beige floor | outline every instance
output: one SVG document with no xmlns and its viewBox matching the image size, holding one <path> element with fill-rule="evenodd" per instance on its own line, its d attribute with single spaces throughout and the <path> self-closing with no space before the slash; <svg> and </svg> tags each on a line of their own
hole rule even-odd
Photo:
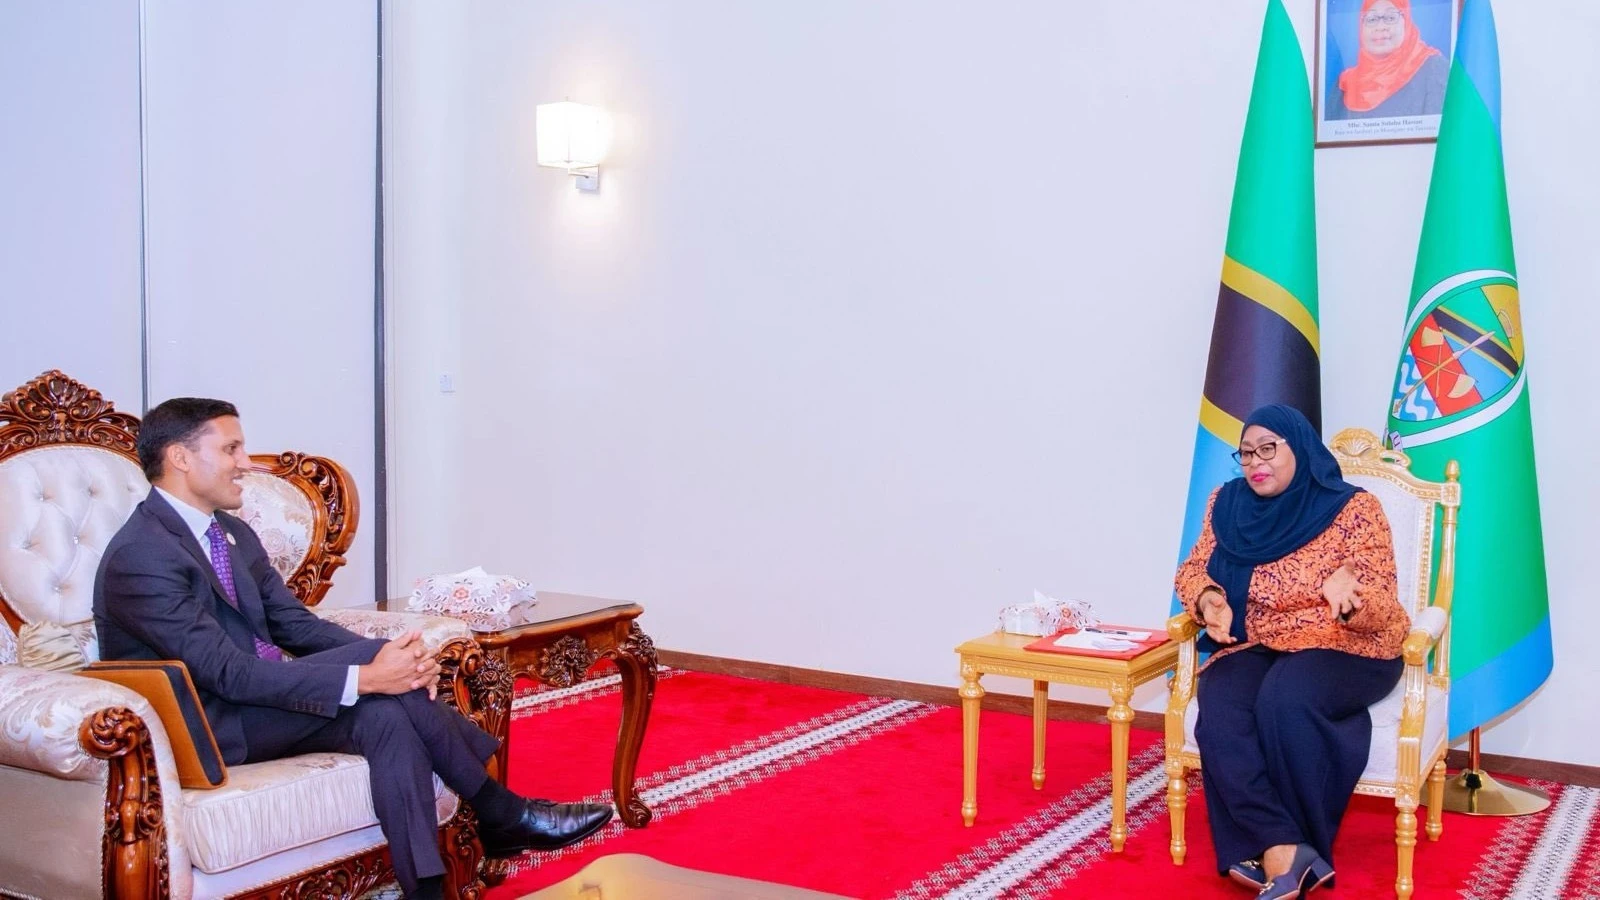
<svg viewBox="0 0 1600 900">
<path fill-rule="evenodd" d="M 519 900 L 850 900 L 842 895 L 828 894 L 766 882 L 696 871 L 669 865 L 639 854 L 615 854 L 599 858 L 566 880 L 525 896 Z"/>
</svg>

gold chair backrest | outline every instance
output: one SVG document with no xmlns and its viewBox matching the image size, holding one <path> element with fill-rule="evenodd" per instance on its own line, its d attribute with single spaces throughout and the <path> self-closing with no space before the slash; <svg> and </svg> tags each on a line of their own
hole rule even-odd
<svg viewBox="0 0 1600 900">
<path fill-rule="evenodd" d="M 1449 477 L 1444 483 L 1419 479 L 1410 472 L 1410 459 L 1404 452 L 1383 447 L 1378 437 L 1368 430 L 1349 427 L 1336 434 L 1330 445 L 1346 479 L 1378 497 L 1393 532 L 1400 600 L 1413 619 L 1430 604 L 1437 603 L 1448 610 L 1453 586 L 1453 560 L 1456 516 L 1461 500 L 1459 481 Z M 1436 656 L 1435 671 L 1447 674 L 1447 633 Z"/>
</svg>

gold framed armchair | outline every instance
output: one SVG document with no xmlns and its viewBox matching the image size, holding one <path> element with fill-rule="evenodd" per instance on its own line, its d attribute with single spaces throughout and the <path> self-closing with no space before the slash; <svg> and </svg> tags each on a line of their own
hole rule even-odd
<svg viewBox="0 0 1600 900">
<path fill-rule="evenodd" d="M 1431 841 L 1441 837 L 1449 687 L 1449 615 L 1454 579 L 1455 540 L 1461 496 L 1458 466 L 1451 462 L 1444 482 L 1429 482 L 1411 475 L 1409 458 L 1401 451 L 1383 448 L 1377 436 L 1363 429 L 1345 429 L 1335 436 L 1331 446 L 1346 479 L 1378 497 L 1394 535 L 1400 599 L 1411 615 L 1412 627 L 1404 643 L 1404 672 L 1393 692 L 1367 709 L 1374 725 L 1368 761 L 1355 792 L 1393 798 L 1396 806 L 1397 896 L 1403 900 L 1412 895 L 1414 851 L 1417 840 L 1417 813 L 1424 781 L 1428 790 L 1427 836 Z M 1186 772 L 1203 764 L 1194 738 L 1198 624 L 1184 613 L 1168 620 L 1167 631 L 1180 646 L 1178 667 L 1172 681 L 1165 721 L 1165 766 L 1171 833 L 1170 850 L 1175 866 L 1185 861 Z"/>
<path fill-rule="evenodd" d="M 181 787 L 167 730 L 148 701 L 123 686 L 74 674 L 74 669 L 97 658 L 91 610 L 93 584 L 102 549 L 149 490 L 134 450 L 139 421 L 60 371 L 49 371 L 0 397 L 0 675 L 0 835 L 0 894 L 52 898 L 354 898 L 393 877 L 386 846 L 371 808 L 364 758 L 326 752 L 228 768 L 228 783 L 212 791 Z M 287 585 L 310 607 L 322 599 L 354 538 L 360 507 L 349 473 L 330 459 L 289 452 L 252 457 L 257 470 L 246 476 L 242 517 L 256 528 Z M 462 623 L 452 619 L 354 609 L 317 609 L 316 613 L 367 636 L 388 637 L 416 628 L 441 655 L 441 695 L 482 724 L 509 711 L 509 681 L 483 653 Z M 481 848 L 472 811 L 436 780 L 436 803 L 450 896 L 479 898 Z M 52 631 L 53 658 L 29 643 L 44 630 Z"/>
</svg>

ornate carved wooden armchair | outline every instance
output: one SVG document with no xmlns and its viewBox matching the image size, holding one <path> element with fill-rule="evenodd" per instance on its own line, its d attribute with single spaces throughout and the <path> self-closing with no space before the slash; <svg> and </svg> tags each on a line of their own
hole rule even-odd
<svg viewBox="0 0 1600 900">
<path fill-rule="evenodd" d="M 1403 900 L 1413 893 L 1413 858 L 1417 837 L 1417 810 L 1424 778 L 1429 790 L 1427 836 L 1436 841 L 1442 833 L 1442 791 L 1444 783 L 1449 683 L 1449 613 L 1453 589 L 1456 527 L 1460 498 L 1459 471 L 1451 462 L 1445 483 L 1426 482 L 1411 475 L 1409 458 L 1401 451 L 1384 449 L 1375 434 L 1361 429 L 1345 429 L 1336 435 L 1331 446 L 1346 479 L 1378 497 L 1393 530 L 1400 599 L 1412 617 L 1412 628 L 1404 643 L 1405 671 L 1393 692 L 1367 709 L 1373 725 L 1369 760 L 1355 792 L 1393 798 L 1396 806 L 1397 894 Z M 1179 614 L 1168 621 L 1168 633 L 1182 645 L 1166 716 L 1166 767 L 1173 861 L 1180 866 L 1185 858 L 1186 769 L 1200 769 L 1201 761 L 1195 738 L 1196 639 L 1201 628 L 1187 614 Z"/>
<path fill-rule="evenodd" d="M 86 657 L 96 656 L 90 600 L 101 550 L 149 490 L 133 450 L 139 420 L 114 410 L 98 393 L 54 370 L 0 397 L 0 699 L 0 894 L 51 898 L 355 897 L 392 877 L 388 855 L 371 806 L 365 760 L 346 754 L 315 754 L 228 768 L 228 784 L 216 790 L 181 789 L 166 731 L 145 699 L 121 686 L 69 673 L 18 666 L 18 636 L 29 623 L 64 623 Z M 320 601 L 354 536 L 359 508 L 349 475 L 332 460 L 292 452 L 252 457 L 259 469 L 246 478 L 242 516 L 257 529 L 289 587 L 310 606 Z M 388 637 L 416 627 L 441 654 L 441 695 L 482 722 L 509 710 L 503 676 L 456 620 L 362 610 L 318 610 L 319 614 L 367 636 Z M 481 849 L 471 809 L 435 781 L 450 896 L 479 897 Z"/>
</svg>

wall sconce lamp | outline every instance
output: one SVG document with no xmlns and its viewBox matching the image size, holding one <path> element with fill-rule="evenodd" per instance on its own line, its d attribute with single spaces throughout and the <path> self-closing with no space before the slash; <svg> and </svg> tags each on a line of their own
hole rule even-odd
<svg viewBox="0 0 1600 900">
<path fill-rule="evenodd" d="M 604 110 L 568 101 L 536 106 L 536 129 L 537 161 L 539 165 L 562 168 L 575 178 L 575 187 L 579 190 L 596 192 L 599 188 L 599 167 L 609 147 L 612 133 L 611 117 Z"/>
</svg>

